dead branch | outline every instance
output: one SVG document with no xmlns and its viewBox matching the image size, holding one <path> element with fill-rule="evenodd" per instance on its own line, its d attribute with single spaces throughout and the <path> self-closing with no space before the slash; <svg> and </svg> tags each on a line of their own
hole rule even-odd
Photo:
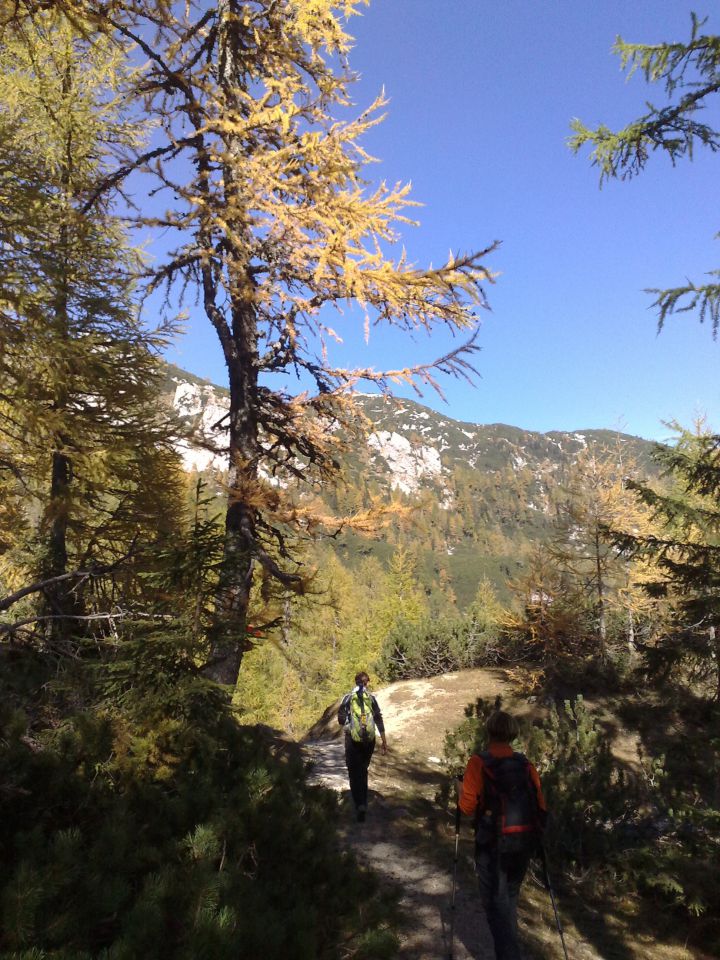
<svg viewBox="0 0 720 960">
<path fill-rule="evenodd" d="M 61 582 L 76 580 L 80 581 L 90 579 L 97 579 L 113 572 L 131 557 L 134 552 L 135 540 L 133 540 L 127 553 L 111 564 L 91 568 L 87 570 L 73 571 L 33 583 L 0 600 L 0 612 L 7 610 L 18 601 L 29 595 L 43 591 L 48 587 Z"/>
</svg>

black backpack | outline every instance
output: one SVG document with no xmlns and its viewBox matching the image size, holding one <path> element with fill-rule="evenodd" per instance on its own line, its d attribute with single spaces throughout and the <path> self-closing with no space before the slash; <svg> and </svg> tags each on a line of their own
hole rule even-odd
<svg viewBox="0 0 720 960">
<path fill-rule="evenodd" d="M 536 788 L 530 776 L 530 763 L 523 754 L 514 753 L 509 757 L 496 757 L 487 752 L 479 754 L 483 762 L 484 796 L 483 810 L 478 807 L 476 823 L 476 844 L 481 847 L 497 846 L 499 851 L 508 853 L 532 850 L 538 840 L 541 828 L 541 817 Z"/>
</svg>

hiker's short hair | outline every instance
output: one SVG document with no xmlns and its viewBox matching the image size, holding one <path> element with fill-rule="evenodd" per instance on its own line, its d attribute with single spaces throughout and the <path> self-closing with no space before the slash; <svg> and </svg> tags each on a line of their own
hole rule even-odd
<svg viewBox="0 0 720 960">
<path fill-rule="evenodd" d="M 504 711 L 496 710 L 489 715 L 486 721 L 486 729 L 489 739 L 505 743 L 509 743 L 517 737 L 519 730 L 518 724 L 514 717 Z"/>
<path fill-rule="evenodd" d="M 359 671 L 355 676 L 355 683 L 358 687 L 359 685 L 365 686 L 369 681 L 369 675 L 364 671 Z"/>
</svg>

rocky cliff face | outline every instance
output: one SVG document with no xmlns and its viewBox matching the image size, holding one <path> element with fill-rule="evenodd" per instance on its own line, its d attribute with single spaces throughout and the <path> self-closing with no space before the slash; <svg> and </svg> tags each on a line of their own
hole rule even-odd
<svg viewBox="0 0 720 960">
<path fill-rule="evenodd" d="M 456 421 L 410 400 L 361 395 L 357 400 L 374 427 L 368 434 L 366 451 L 358 451 L 352 459 L 369 463 L 378 480 L 382 480 L 388 488 L 409 496 L 418 494 L 424 489 L 449 490 L 446 482 L 457 469 L 499 473 L 509 469 L 517 474 L 528 470 L 540 480 L 567 467 L 586 446 L 620 447 L 645 467 L 654 443 L 630 435 L 604 430 L 538 433 L 503 424 L 486 425 Z M 178 414 L 193 427 L 197 440 L 183 445 L 179 448 L 187 470 L 226 470 L 226 418 L 229 405 L 226 391 L 208 382 L 182 377 L 182 372 L 175 368 L 172 377 L 173 405 Z M 542 504 L 535 504 L 534 509 L 542 509 Z"/>
<path fill-rule="evenodd" d="M 172 379 L 173 387 L 172 404 L 178 415 L 192 427 L 196 439 L 194 443 L 182 441 L 179 445 L 179 449 L 185 469 L 189 471 L 194 469 L 200 472 L 226 469 L 226 458 L 223 451 L 227 444 L 226 438 L 227 428 L 223 424 L 229 408 L 229 404 L 226 395 L 217 388 L 209 384 L 181 379 L 175 374 Z"/>
</svg>

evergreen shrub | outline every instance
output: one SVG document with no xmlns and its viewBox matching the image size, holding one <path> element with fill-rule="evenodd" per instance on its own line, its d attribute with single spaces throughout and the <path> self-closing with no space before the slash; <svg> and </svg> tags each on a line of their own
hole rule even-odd
<svg viewBox="0 0 720 960">
<path fill-rule="evenodd" d="M 642 758 L 642 776 L 632 776 L 612 754 L 609 737 L 580 697 L 550 707 L 548 718 L 536 725 L 521 720 L 519 738 L 513 748 L 525 753 L 539 770 L 550 813 L 543 842 L 561 886 L 563 879 L 606 902 L 609 896 L 639 894 L 692 918 L 704 917 L 694 937 L 697 944 L 715 949 L 720 943 L 720 766 L 712 749 L 718 724 L 716 713 L 708 731 L 707 751 L 691 771 L 687 762 L 687 740 L 675 743 L 675 751 L 686 755 L 682 766 L 657 753 Z M 481 699 L 467 706 L 464 720 L 446 735 L 443 764 L 449 776 L 439 799 L 448 802 L 453 795 L 452 779 L 463 770 L 470 754 L 485 748 L 485 719 L 497 705 Z"/>
<path fill-rule="evenodd" d="M 447 672 L 474 667 L 492 661 L 496 655 L 499 631 L 495 624 L 471 614 L 465 617 L 438 619 L 426 619 L 419 623 L 401 622 L 392 629 L 385 640 L 378 665 L 378 673 L 387 681 L 437 676 Z"/>
<path fill-rule="evenodd" d="M 254 728 L 243 728 L 235 720 L 218 688 L 201 678 L 184 650 L 183 637 L 168 631 L 150 631 L 128 639 L 127 650 L 115 655 L 112 690 L 80 713 L 57 717 L 55 724 L 33 722 L 4 695 L 0 701 L 0 779 L 3 803 L 0 834 L 0 957 L 22 960 L 134 960 L 146 956 L 158 960 L 313 960 L 337 957 L 340 940 L 349 957 L 362 955 L 362 944 L 372 930 L 387 941 L 388 908 L 378 896 L 374 878 L 338 851 L 333 827 L 337 801 L 333 793 L 305 785 L 301 758 Z"/>
</svg>

